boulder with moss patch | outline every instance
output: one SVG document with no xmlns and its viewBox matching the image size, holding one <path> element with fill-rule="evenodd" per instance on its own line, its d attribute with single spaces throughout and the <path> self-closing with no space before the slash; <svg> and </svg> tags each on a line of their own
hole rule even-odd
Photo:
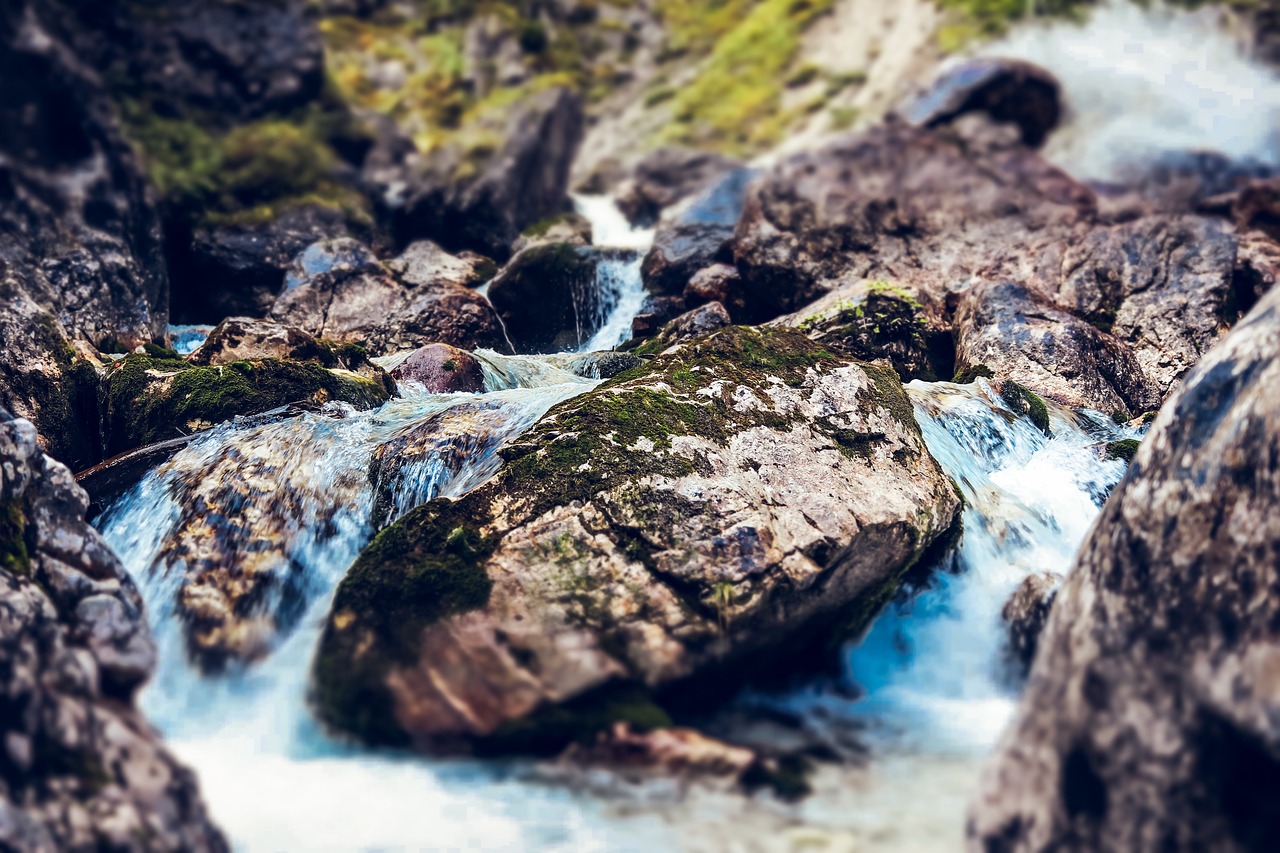
<svg viewBox="0 0 1280 853">
<path fill-rule="evenodd" d="M 434 500 L 414 510 L 374 539 L 338 589 L 316 660 L 314 694 L 319 714 L 329 725 L 371 742 L 411 744 L 421 749 L 547 750 L 625 719 L 648 727 L 667 719 L 654 706 L 742 676 L 788 665 L 799 646 L 832 642 L 862 629 L 896 588 L 900 577 L 957 519 L 960 500 L 926 447 L 901 383 L 892 370 L 839 357 L 794 330 L 729 328 L 695 339 L 552 409 L 530 432 L 501 451 L 506 462 L 493 479 L 457 500 Z"/>
<path fill-rule="evenodd" d="M 107 410 L 108 452 L 115 453 L 201 430 L 238 416 L 260 413 L 294 402 L 322 403 L 333 399 L 366 409 L 387 401 L 395 385 L 379 370 L 375 379 L 339 366 L 341 356 L 336 355 L 333 369 L 316 364 L 267 358 L 198 367 L 154 346 L 149 353 L 130 354 L 110 368 L 107 379 Z"/>
</svg>

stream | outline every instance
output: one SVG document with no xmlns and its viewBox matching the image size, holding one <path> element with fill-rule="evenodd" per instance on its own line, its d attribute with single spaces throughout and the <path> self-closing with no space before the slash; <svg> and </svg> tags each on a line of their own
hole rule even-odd
<svg viewBox="0 0 1280 853">
<path fill-rule="evenodd" d="M 1102 454 L 1105 442 L 1140 435 L 1100 414 L 1051 407 L 1051 436 L 1013 415 L 984 379 L 972 385 L 914 382 L 907 386 L 929 449 L 965 494 L 964 533 L 959 549 L 920 588 L 903 592 L 845 657 L 845 685 L 817 684 L 782 697 L 752 697 L 802 717 L 809 728 L 854 731 L 871 756 L 864 766 L 820 768 L 812 796 L 796 805 L 713 790 L 653 790 L 606 797 L 536 780 L 528 763 L 429 759 L 373 751 L 334 740 L 312 721 L 305 699 L 311 660 L 335 585 L 373 535 L 374 491 L 367 474 L 375 449 L 429 420 L 461 435 L 483 426 L 464 453 L 425 452 L 411 458 L 394 488 L 393 516 L 440 495 L 459 496 L 497 471 L 497 447 L 519 436 L 551 407 L 598 384 L 568 371 L 568 355 L 512 357 L 482 351 L 486 394 L 430 395 L 406 382 L 402 397 L 366 413 L 339 406 L 274 424 L 223 423 L 150 473 L 96 521 L 142 590 L 161 649 L 160 670 L 141 698 L 144 709 L 178 755 L 198 772 L 211 812 L 239 850 L 854 850 L 956 850 L 963 842 L 963 811 L 983 759 L 1011 715 L 1017 690 L 1004 657 L 1000 609 L 1018 583 L 1034 571 L 1064 572 L 1125 465 Z M 1231 139 L 1229 154 L 1271 160 L 1275 80 L 1255 80 L 1226 33 L 1216 40 L 1185 24 L 1186 14 L 1108 3 L 1085 25 L 1025 27 L 988 52 L 1030 57 L 1058 75 L 1079 105 L 1049 156 L 1083 177 L 1108 177 L 1126 157 L 1144 156 L 1170 125 L 1180 148 Z M 282 613 L 280 636 L 256 663 L 214 677 L 191 668 L 174 610 L 183 568 L 167 548 L 184 531 L 181 509 L 195 487 L 226 480 L 244 500 L 234 506 L 271 516 L 283 539 L 269 605 Z M 584 353 L 624 342 L 644 297 L 638 265 L 652 232 L 632 232 L 609 199 L 579 197 L 578 209 L 592 221 L 597 245 L 634 250 L 600 264 Z M 1239 116 L 1240 127 L 1192 116 L 1197 112 Z M 1151 83 L 1161 73 L 1173 74 L 1179 85 Z M 246 468 L 264 473 L 242 486 Z M 1205 91 L 1220 99 L 1205 109 Z"/>
</svg>

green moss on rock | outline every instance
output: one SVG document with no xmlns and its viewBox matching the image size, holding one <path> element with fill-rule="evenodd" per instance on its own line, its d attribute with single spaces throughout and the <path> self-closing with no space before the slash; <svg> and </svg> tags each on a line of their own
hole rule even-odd
<svg viewBox="0 0 1280 853">
<path fill-rule="evenodd" d="M 1042 431 L 1048 434 L 1050 430 L 1050 424 L 1048 410 L 1044 400 L 1033 392 L 1021 385 L 1011 380 L 1005 380 L 1001 383 L 1000 392 L 1002 398 L 1016 414 L 1027 417 L 1036 426 Z"/>
<path fill-rule="evenodd" d="M 237 415 L 257 414 L 292 402 L 319 402 L 335 399 L 366 408 L 381 404 L 389 398 L 388 390 L 380 383 L 351 373 L 337 373 L 316 365 L 268 359 L 197 368 L 182 360 L 159 355 L 130 354 L 113 369 L 108 378 L 109 450 L 116 452 L 170 438 L 231 419 Z"/>
<path fill-rule="evenodd" d="M 22 501 L 14 498 L 0 504 L 0 568 L 14 575 L 25 576 L 30 573 L 29 556 L 25 539 L 25 529 L 26 525 Z"/>
<path fill-rule="evenodd" d="M 985 365 L 979 364 L 965 367 L 957 371 L 951 381 L 956 384 L 971 384 L 978 378 L 994 379 L 995 375 L 993 371 Z"/>
<path fill-rule="evenodd" d="M 1108 442 L 1105 448 L 1105 457 L 1109 459 L 1116 459 L 1121 460 L 1127 463 L 1132 461 L 1137 452 L 1140 445 L 1140 440 L 1136 439 L 1123 439 L 1115 441 Z"/>
</svg>

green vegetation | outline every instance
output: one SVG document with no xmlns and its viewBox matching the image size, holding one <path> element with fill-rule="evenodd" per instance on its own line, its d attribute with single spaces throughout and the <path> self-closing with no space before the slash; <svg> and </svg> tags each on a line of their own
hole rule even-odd
<svg viewBox="0 0 1280 853">
<path fill-rule="evenodd" d="M 1027 417 L 1036 426 L 1042 431 L 1049 435 L 1050 427 L 1048 409 L 1042 398 L 1023 386 L 1011 380 L 1006 379 L 1001 383 L 1000 392 L 1003 399 L 1016 414 Z"/>
<path fill-rule="evenodd" d="M 297 120 L 269 119 L 242 125 L 225 132 L 211 131 L 190 118 L 165 118 L 155 114 L 139 101 L 122 101 L 121 112 L 127 133 L 139 150 L 162 198 L 175 212 L 193 222 L 215 224 L 255 224 L 272 220 L 289 206 L 318 205 L 341 210 L 354 220 L 367 220 L 370 216 L 366 200 L 355 190 L 332 179 L 340 159 L 326 139 L 320 112 Z"/>
<path fill-rule="evenodd" d="M 1140 445 L 1140 440 L 1136 439 L 1123 439 L 1107 443 L 1105 450 L 1105 457 L 1109 459 L 1116 459 L 1124 461 L 1127 463 L 1132 461 Z"/>
<path fill-rule="evenodd" d="M 25 518 L 21 499 L 14 498 L 0 504 L 0 569 L 17 576 L 26 576 L 30 570 L 29 558 L 25 538 Z"/>
<path fill-rule="evenodd" d="M 951 381 L 956 384 L 972 384 L 976 379 L 981 378 L 992 379 L 996 376 L 993 371 L 985 365 L 979 364 L 965 367 L 957 371 Z"/>
<path fill-rule="evenodd" d="M 678 50 L 711 44 L 710 53 L 693 80 L 677 92 L 673 102 L 673 122 L 660 132 L 658 142 L 710 146 L 740 154 L 756 152 L 777 142 L 794 116 L 781 108 L 781 97 L 804 30 L 831 6 L 832 0 L 758 0 L 752 3 L 730 1 L 710 4 L 664 3 L 660 8 L 671 31 L 671 43 Z"/>
</svg>

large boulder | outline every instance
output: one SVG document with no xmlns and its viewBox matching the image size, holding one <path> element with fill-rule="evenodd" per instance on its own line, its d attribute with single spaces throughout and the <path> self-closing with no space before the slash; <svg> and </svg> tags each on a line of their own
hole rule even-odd
<svg viewBox="0 0 1280 853">
<path fill-rule="evenodd" d="M 530 432 L 501 451 L 506 462 L 494 478 L 457 500 L 434 500 L 414 510 L 376 538 L 339 586 L 316 660 L 314 694 L 319 715 L 331 726 L 371 742 L 411 744 L 421 749 L 544 750 L 560 748 L 569 738 L 626 720 L 645 727 L 665 718 L 653 701 L 724 698 L 724 681 L 793 666 L 799 650 L 859 631 L 893 593 L 904 571 L 954 523 L 960 505 L 954 489 L 926 449 L 902 385 L 892 370 L 835 356 L 793 330 L 727 328 L 695 340 L 551 410 Z"/>
<path fill-rule="evenodd" d="M 1016 717 L 985 773 L 970 815 L 969 836 L 974 848 L 1008 850 L 1272 849 L 1280 841 L 1280 822 L 1271 804 L 1280 785 L 1280 688 L 1275 679 L 1280 573 L 1280 400 L 1273 390 L 1280 379 L 1280 292 L 1273 291 L 1195 368 L 1165 405 L 1124 478 L 1105 507 L 1054 602 Z"/>
<path fill-rule="evenodd" d="M 484 372 L 480 362 L 468 352 L 445 344 L 428 344 L 414 351 L 402 362 L 390 371 L 395 380 L 408 380 L 418 383 L 431 393 L 479 393 L 485 390 Z"/>
<path fill-rule="evenodd" d="M 107 450 L 111 454 L 189 434 L 242 415 L 253 415 L 293 403 L 318 404 L 336 400 L 367 409 L 387 402 L 396 386 L 384 372 L 368 363 L 362 352 L 317 347 L 315 359 L 306 361 L 288 361 L 275 358 L 260 358 L 199 367 L 155 347 L 148 353 L 133 353 L 111 366 L 107 376 Z M 320 366 L 322 357 L 331 367 Z"/>
<path fill-rule="evenodd" d="M 110 352 L 159 339 L 166 323 L 168 292 L 159 222 L 132 151 L 121 135 L 110 100 L 97 77 L 56 33 L 64 15 L 47 4 L 33 1 L 6 4 L 0 11 L 0 77 L 6 81 L 0 104 L 0 305 L 0 404 L 36 423 L 49 451 L 71 464 L 86 464 L 102 458 L 97 426 L 95 378 L 89 364 L 75 362 L 70 342 L 81 339 Z"/>
<path fill-rule="evenodd" d="M 1001 123 L 1011 123 L 1017 126 L 1023 142 L 1030 147 L 1039 147 L 1057 125 L 1062 115 L 1061 86 L 1051 73 L 1029 62 L 1000 58 L 974 58 L 946 68 L 929 86 L 917 93 L 899 108 L 899 114 L 910 123 L 925 127 L 945 125 L 966 114 L 980 112 Z"/>
<path fill-rule="evenodd" d="M 176 761 L 135 706 L 135 694 L 155 668 L 156 652 L 137 589 L 101 537 L 83 520 L 88 501 L 65 467 L 39 451 L 34 425 L 0 409 L 0 640 L 0 706 L 0 847 L 11 850 L 226 851 L 227 844 L 205 811 L 194 774 Z"/>
<path fill-rule="evenodd" d="M 600 267 L 605 264 L 617 265 L 633 262 L 637 255 L 629 250 L 606 249 L 565 244 L 543 244 L 523 250 L 500 271 L 489 286 L 488 297 L 501 320 L 507 338 L 518 353 L 544 353 L 574 350 L 586 343 L 606 321 L 611 295 L 600 283 Z"/>
<path fill-rule="evenodd" d="M 734 231 L 742 209 L 747 187 L 755 174 L 755 170 L 742 168 L 730 172 L 672 212 L 657 228 L 653 244 L 642 265 L 642 274 L 647 291 L 663 295 L 681 295 L 694 274 L 713 263 L 731 260 Z"/>
<path fill-rule="evenodd" d="M 404 150 L 403 159 L 367 172 L 401 244 L 424 237 L 436 241 L 450 251 L 473 250 L 502 261 L 510 257 L 512 246 L 525 228 L 547 218 L 564 212 L 570 207 L 567 192 L 569 172 L 584 130 L 583 106 L 580 96 L 566 88 L 553 88 L 526 98 L 506 113 L 504 124 L 491 130 L 502 142 L 495 147 L 462 139 L 422 157 Z M 485 136 L 484 129 L 476 128 L 471 135 Z"/>
<path fill-rule="evenodd" d="M 373 355 L 387 355 L 436 341 L 468 349 L 483 347 L 505 349 L 505 341 L 499 321 L 487 299 L 452 278 L 455 264 L 449 264 L 450 273 L 431 274 L 421 265 L 404 259 L 402 266 L 410 277 L 398 277 L 366 247 L 354 239 L 344 238 L 312 244 L 295 259 L 287 274 L 284 289 L 270 309 L 271 319 L 299 327 L 308 333 L 334 342 L 361 344 Z"/>
<path fill-rule="evenodd" d="M 617 206 L 633 225 L 644 227 L 656 223 L 664 210 L 701 191 L 710 184 L 742 166 L 740 162 L 717 153 L 681 147 L 664 146 L 646 154 L 636 163 L 629 176 L 614 191 Z"/>
</svg>

